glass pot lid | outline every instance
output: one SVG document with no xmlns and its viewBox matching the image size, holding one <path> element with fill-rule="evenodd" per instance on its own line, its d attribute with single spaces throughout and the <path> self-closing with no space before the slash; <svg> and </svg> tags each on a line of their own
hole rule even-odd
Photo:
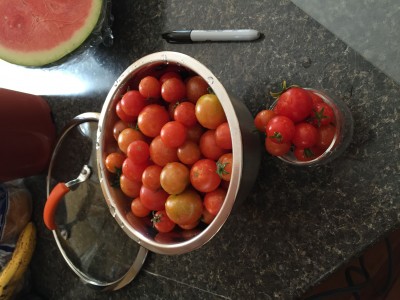
<svg viewBox="0 0 400 300">
<path fill-rule="evenodd" d="M 133 280 L 140 270 L 146 258 L 148 251 L 126 235 L 112 216 L 104 199 L 97 174 L 96 161 L 96 138 L 99 113 L 85 113 L 74 118 L 64 129 L 55 147 L 49 168 L 47 179 L 47 194 L 48 198 L 45 209 L 45 224 L 46 222 L 46 210 L 53 193 L 60 186 L 66 189 L 59 197 L 53 211 L 54 227 L 53 234 L 60 251 L 69 266 L 81 279 L 84 283 L 101 290 L 118 290 Z"/>
</svg>

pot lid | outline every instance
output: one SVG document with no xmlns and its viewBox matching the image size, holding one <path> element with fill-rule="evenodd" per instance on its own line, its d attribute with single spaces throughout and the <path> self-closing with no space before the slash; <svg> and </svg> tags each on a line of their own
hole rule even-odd
<svg viewBox="0 0 400 300">
<path fill-rule="evenodd" d="M 148 250 L 139 245 L 125 234 L 111 214 L 103 196 L 97 173 L 96 162 L 96 137 L 99 113 L 85 113 L 74 118 L 64 129 L 55 147 L 49 168 L 47 179 L 47 194 L 49 198 L 51 190 L 61 184 L 69 189 L 60 199 L 54 210 L 54 221 L 56 225 L 53 234 L 59 249 L 70 268 L 79 276 L 84 283 L 101 290 L 116 290 L 124 286 L 133 280 L 140 270 L 146 258 Z M 50 202 L 48 198 L 46 205 Z"/>
</svg>

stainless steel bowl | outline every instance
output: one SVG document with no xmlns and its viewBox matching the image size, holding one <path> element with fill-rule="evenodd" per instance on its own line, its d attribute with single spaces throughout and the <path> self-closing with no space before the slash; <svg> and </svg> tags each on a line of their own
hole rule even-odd
<svg viewBox="0 0 400 300">
<path fill-rule="evenodd" d="M 97 157 L 98 171 L 103 192 L 111 213 L 128 236 L 144 247 L 156 253 L 172 255 L 185 253 L 197 249 L 209 241 L 221 228 L 229 216 L 235 204 L 246 198 L 257 176 L 260 159 L 260 140 L 253 124 L 253 118 L 246 106 L 241 102 L 229 96 L 224 87 L 211 71 L 197 60 L 187 55 L 175 52 L 158 52 L 144 57 L 135 62 L 122 73 L 109 92 L 101 112 L 97 136 Z M 116 105 L 126 91 L 128 85 L 133 86 L 137 85 L 140 79 L 147 75 L 156 73 L 172 66 L 190 74 L 198 74 L 206 80 L 220 101 L 227 117 L 231 132 L 233 148 L 233 164 L 231 180 L 224 203 L 220 211 L 211 224 L 189 231 L 174 231 L 169 233 L 159 234 L 153 229 L 149 218 L 137 218 L 130 213 L 130 202 L 119 189 L 112 187 L 104 163 L 105 158 L 108 153 L 110 145 L 115 144 L 112 128 L 117 118 L 115 111 Z"/>
</svg>

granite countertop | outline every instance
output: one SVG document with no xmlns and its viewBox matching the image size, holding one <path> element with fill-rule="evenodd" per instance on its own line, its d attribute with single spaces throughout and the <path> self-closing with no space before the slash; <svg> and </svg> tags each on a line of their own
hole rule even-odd
<svg viewBox="0 0 400 300">
<path fill-rule="evenodd" d="M 230 1 L 203 0 L 199 1 L 135 1 L 121 0 L 112 2 L 114 44 L 110 47 L 99 45 L 82 53 L 80 63 L 68 62 L 61 66 L 44 70 L 45 74 L 55 74 L 61 70 L 87 84 L 86 88 L 73 94 L 43 93 L 52 108 L 58 131 L 77 114 L 89 111 L 100 111 L 107 92 L 115 80 L 132 62 L 149 53 L 165 50 L 177 51 L 190 55 L 210 68 L 228 90 L 246 105 L 253 115 L 270 104 L 269 90 L 280 88 L 282 80 L 322 90 L 344 101 L 352 112 L 354 120 L 354 137 L 348 149 L 337 159 L 326 165 L 313 168 L 298 168 L 287 165 L 263 152 L 258 179 L 249 196 L 210 242 L 199 249 L 187 254 L 172 256 L 150 253 L 141 271 L 134 281 L 121 290 L 110 293 L 98 292 L 82 284 L 63 260 L 51 233 L 44 228 L 41 216 L 45 198 L 45 176 L 39 176 L 25 180 L 35 199 L 35 220 L 38 226 L 38 243 L 31 267 L 32 287 L 45 299 L 277 299 L 290 299 L 299 297 L 340 266 L 400 225 L 399 178 L 399 128 L 398 110 L 400 99 L 400 86 L 289 0 L 247 1 L 234 0 Z M 260 41 L 248 43 L 206 43 L 177 45 L 165 43 L 159 35 L 164 31 L 189 28 L 211 29 L 254 28 L 264 33 Z M 71 93 L 78 85 L 64 83 Z"/>
</svg>

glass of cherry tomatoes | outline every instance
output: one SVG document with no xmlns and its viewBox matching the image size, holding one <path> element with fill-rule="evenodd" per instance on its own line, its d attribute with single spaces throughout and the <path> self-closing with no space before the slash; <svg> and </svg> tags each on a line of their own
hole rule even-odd
<svg viewBox="0 0 400 300">
<path fill-rule="evenodd" d="M 343 101 L 331 97 L 321 91 L 310 88 L 303 88 L 296 86 L 286 88 L 285 82 L 283 91 L 277 94 L 276 99 L 268 110 L 260 111 L 255 118 L 255 124 L 257 128 L 265 134 L 265 148 L 268 153 L 278 158 L 287 163 L 298 166 L 314 166 L 324 164 L 329 162 L 341 155 L 351 141 L 353 130 L 353 119 L 350 111 Z"/>
</svg>

